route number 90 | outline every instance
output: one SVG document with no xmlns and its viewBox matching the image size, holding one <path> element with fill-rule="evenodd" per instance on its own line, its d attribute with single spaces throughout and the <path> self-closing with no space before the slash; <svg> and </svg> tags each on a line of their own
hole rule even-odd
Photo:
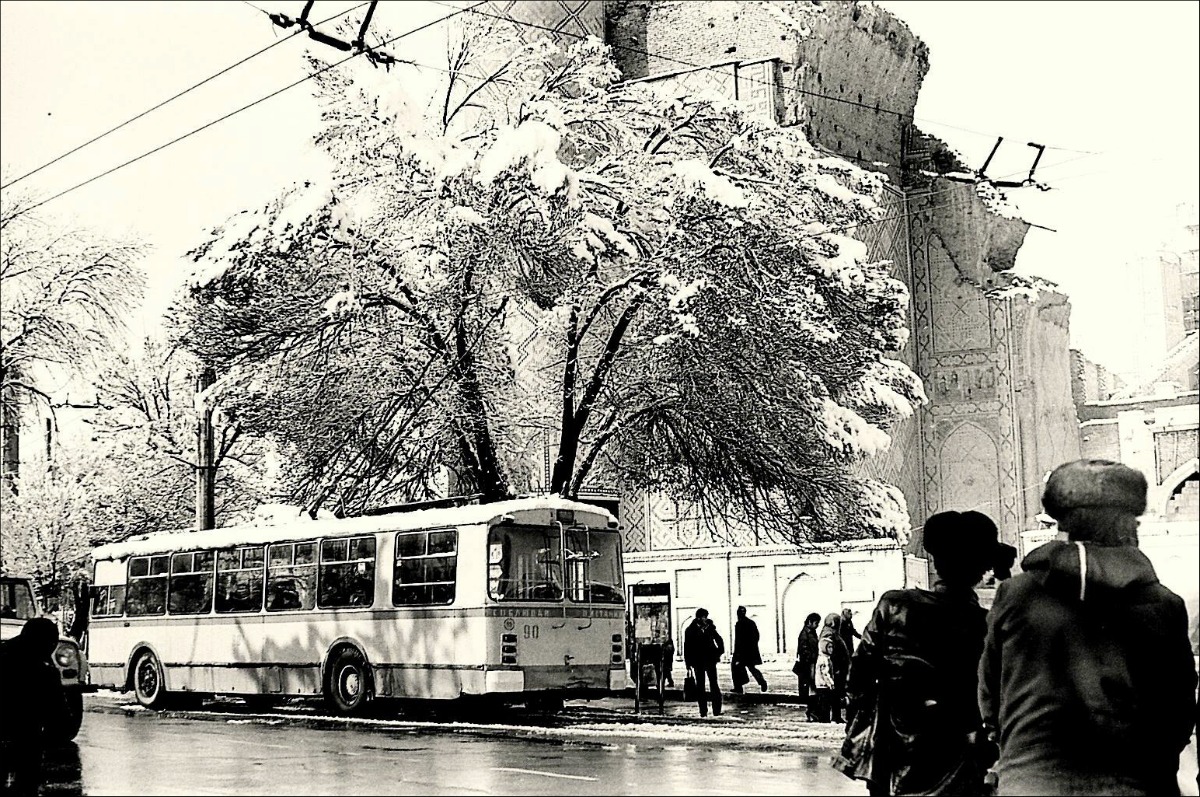
<svg viewBox="0 0 1200 797">
<path fill-rule="evenodd" d="M 537 639 L 539 635 L 539 626 L 536 624 L 527 624 L 523 626 L 523 635 L 524 639 Z"/>
</svg>

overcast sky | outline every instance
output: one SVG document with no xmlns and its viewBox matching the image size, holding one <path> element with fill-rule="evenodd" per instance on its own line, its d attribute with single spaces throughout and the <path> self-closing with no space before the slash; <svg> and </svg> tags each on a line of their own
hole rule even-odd
<svg viewBox="0 0 1200 797">
<path fill-rule="evenodd" d="M 1028 220 L 1059 231 L 1032 230 L 1018 260 L 1018 270 L 1058 281 L 1073 300 L 1072 338 L 1090 356 L 1123 371 L 1145 364 L 1148 354 L 1131 345 L 1127 325 L 1136 322 L 1128 297 L 1139 288 L 1140 270 L 1128 266 L 1158 248 L 1175 204 L 1197 200 L 1200 144 L 1200 60 L 1198 4 L 1191 2 L 926 2 L 922 0 L 881 1 L 931 47 L 931 66 L 917 106 L 918 125 L 942 137 L 978 167 L 999 135 L 1007 141 L 990 173 L 996 175 L 1027 169 L 1032 141 L 1050 146 L 1037 174 L 1055 190 L 1017 198 Z M 284 36 L 258 8 L 298 13 L 301 2 L 6 2 L 0 4 L 0 154 L 7 182 Z M 187 270 L 180 255 L 202 239 L 202 231 L 238 210 L 259 204 L 283 185 L 320 168 L 309 143 L 320 113 L 303 84 L 47 205 L 45 211 L 74 218 L 103 230 L 132 230 L 157 246 L 147 266 L 159 306 Z M 301 78 L 302 41 L 286 41 L 245 65 L 18 184 L 48 196 L 104 171 Z M 396 34 L 450 13 L 444 5 L 422 2 L 382 2 L 375 20 Z M 437 63 L 438 33 L 405 39 L 398 53 L 428 63 Z M 326 0 L 315 4 L 313 18 L 329 17 L 358 3 Z"/>
</svg>

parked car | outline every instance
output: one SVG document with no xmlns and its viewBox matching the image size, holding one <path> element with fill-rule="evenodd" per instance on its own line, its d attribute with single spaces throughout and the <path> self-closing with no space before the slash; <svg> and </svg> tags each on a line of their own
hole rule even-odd
<svg viewBox="0 0 1200 797">
<path fill-rule="evenodd" d="M 56 735 L 65 741 L 73 739 L 80 729 L 83 715 L 83 691 L 89 691 L 89 670 L 85 655 L 76 641 L 61 634 L 53 657 L 54 663 L 58 670 L 66 693 L 69 713 L 67 720 L 57 731 Z M 27 620 L 44 615 L 44 611 L 31 580 L 23 576 L 6 573 L 0 576 L 0 639 L 7 640 L 17 635 Z"/>
</svg>

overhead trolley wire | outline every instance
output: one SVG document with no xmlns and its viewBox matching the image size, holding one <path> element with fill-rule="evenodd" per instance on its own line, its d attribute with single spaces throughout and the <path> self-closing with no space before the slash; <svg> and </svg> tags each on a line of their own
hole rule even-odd
<svg viewBox="0 0 1200 797">
<path fill-rule="evenodd" d="M 90 178 L 61 191 L 14 214 L 13 218 L 29 213 L 35 209 L 154 154 L 278 95 L 339 66 L 369 50 L 363 49 L 324 67 L 281 88 L 207 123 Z M 406 37 L 420 32 L 455 17 L 489 1 L 481 0 L 474 6 L 466 7 L 381 42 L 380 47 L 388 45 Z"/>
<path fill-rule="evenodd" d="M 249 55 L 151 107 L 33 169 L 1 185 L 0 189 L 7 188 L 31 176 L 116 132 L 208 83 L 267 52 L 302 32 L 302 28 L 284 37 Z M 314 24 L 321 25 L 357 10 L 368 4 L 368 0 Z M 251 3 L 247 3 L 263 13 L 267 13 Z"/>
</svg>

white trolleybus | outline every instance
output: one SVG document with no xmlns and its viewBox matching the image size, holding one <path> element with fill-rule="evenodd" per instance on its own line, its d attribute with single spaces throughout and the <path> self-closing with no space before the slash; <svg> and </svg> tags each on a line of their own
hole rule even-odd
<svg viewBox="0 0 1200 797">
<path fill-rule="evenodd" d="M 298 519 L 288 524 L 152 534 L 96 548 L 89 652 L 93 684 L 134 692 L 140 704 L 156 709 L 188 695 L 241 695 L 253 702 L 283 696 L 323 695 L 331 710 L 351 714 L 374 698 L 450 699 L 474 695 L 556 709 L 565 697 L 600 697 L 624 687 L 624 597 L 620 540 L 615 517 L 600 508 L 551 496 L 333 520 Z"/>
</svg>

